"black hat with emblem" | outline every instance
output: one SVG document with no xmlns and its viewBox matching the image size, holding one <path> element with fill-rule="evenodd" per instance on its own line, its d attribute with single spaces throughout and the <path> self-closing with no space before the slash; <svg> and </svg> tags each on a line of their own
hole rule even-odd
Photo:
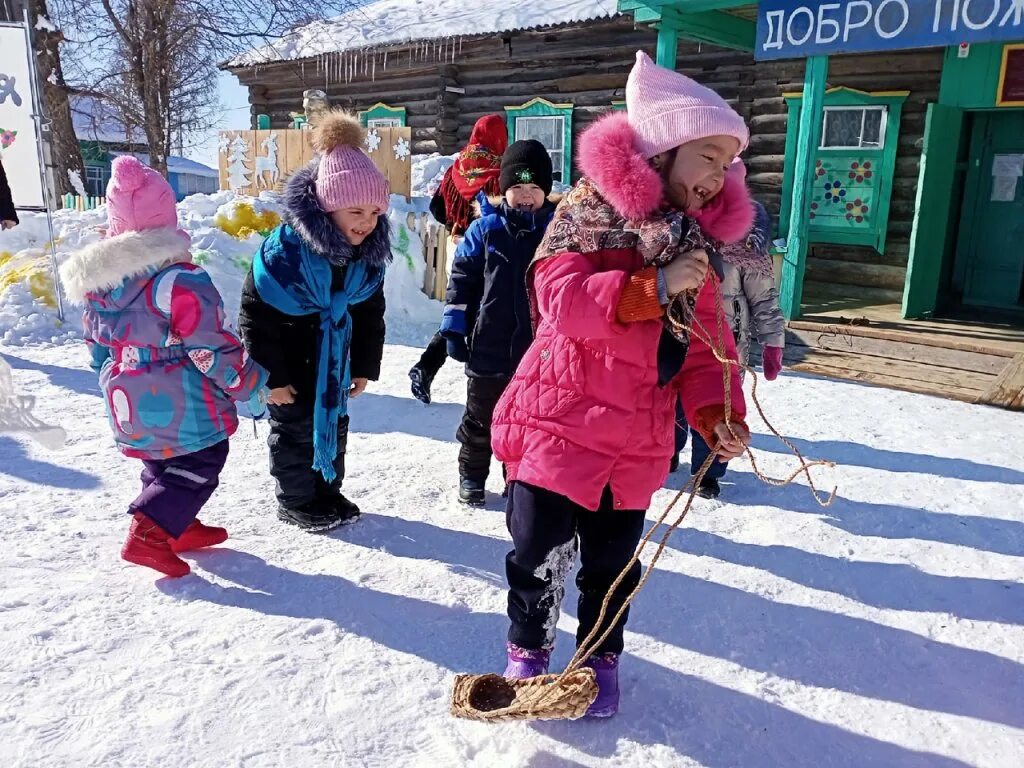
<svg viewBox="0 0 1024 768">
<path fill-rule="evenodd" d="M 552 191 L 552 164 L 549 154 L 542 143 L 534 139 L 517 141 L 508 147 L 502 158 L 500 173 L 500 188 L 502 195 L 511 187 L 521 184 L 533 184 L 541 188 L 546 196 Z"/>
</svg>

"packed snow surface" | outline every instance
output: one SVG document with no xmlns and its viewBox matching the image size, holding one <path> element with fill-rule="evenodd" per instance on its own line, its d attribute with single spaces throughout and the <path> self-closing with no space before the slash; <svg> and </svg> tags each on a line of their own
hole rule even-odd
<svg viewBox="0 0 1024 768">
<path fill-rule="evenodd" d="M 36 265 L 46 233 L 36 216 L 0 237 L 1 277 L 14 275 L 0 298 L 0 352 L 12 367 L 16 389 L 36 397 L 35 416 L 68 431 L 68 446 L 52 453 L 24 434 L 0 433 L 0 584 L 0 766 L 44 766 L 418 766 L 806 768 L 1020 768 L 1024 746 L 1024 414 L 793 374 L 761 387 L 766 413 L 806 456 L 836 460 L 838 468 L 815 470 L 819 487 L 840 489 L 832 507 L 818 507 L 802 479 L 782 489 L 762 484 L 747 461 L 733 463 L 718 502 L 699 500 L 673 538 L 632 612 L 622 664 L 622 712 L 613 720 L 487 726 L 451 718 L 447 701 L 455 673 L 500 671 L 504 665 L 506 532 L 498 467 L 492 472 L 486 509 L 458 506 L 455 431 L 464 407 L 465 377 L 455 362 L 441 370 L 429 408 L 410 398 L 407 373 L 440 317 L 440 305 L 419 294 L 423 263 L 414 229 L 399 237 L 388 281 L 388 340 L 381 379 L 353 403 L 345 492 L 365 510 L 361 522 L 325 535 L 309 535 L 277 521 L 263 423 L 245 422 L 232 440 L 229 462 L 202 519 L 232 532 L 226 545 L 188 556 L 194 574 L 172 581 L 118 559 L 141 466 L 114 449 L 95 375 L 88 369 L 74 308 L 59 326 Z M 225 193 L 191 198 L 179 207 L 181 222 L 234 313 L 246 264 L 262 237 L 237 226 L 267 220 L 275 199 L 242 200 Z M 59 258 L 99 236 L 103 210 L 56 215 Z M 795 461 L 755 418 L 753 443 L 760 468 L 775 477 L 789 475 Z M 576 592 L 570 581 L 556 635 L 555 669 L 566 663 L 573 649 Z M 655 497 L 648 518 L 655 519 L 685 480 L 679 473 Z M 391 222 L 401 229 L 410 212 L 396 206 Z"/>
</svg>

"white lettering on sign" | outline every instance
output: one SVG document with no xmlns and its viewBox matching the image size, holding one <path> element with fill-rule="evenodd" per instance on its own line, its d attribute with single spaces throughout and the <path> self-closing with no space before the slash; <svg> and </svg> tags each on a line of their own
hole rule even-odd
<svg viewBox="0 0 1024 768">
<path fill-rule="evenodd" d="M 850 31 L 856 29 L 866 26 L 870 23 L 873 13 L 871 3 L 866 0 L 852 0 L 847 6 L 846 10 L 845 25 L 843 33 L 843 41 L 848 42 Z M 852 18 L 855 7 L 865 10 L 863 18 L 854 22 Z"/>
<path fill-rule="evenodd" d="M 768 31 L 763 48 L 764 50 L 779 49 L 783 49 L 782 34 L 784 26 L 784 12 L 780 10 L 766 13 L 766 21 L 768 25 Z M 777 39 L 772 40 L 773 33 Z M 776 20 L 778 23 L 776 27 Z"/>
<path fill-rule="evenodd" d="M 912 43 L 927 33 L 921 27 L 927 28 L 928 0 L 849 0 L 845 3 L 832 0 L 812 8 L 808 5 L 765 12 L 767 34 L 760 48 L 765 51 L 829 45 L 841 40 L 844 45 L 852 40 L 862 47 L 865 36 L 885 40 L 909 38 Z M 941 35 L 960 30 L 976 32 L 1005 26 L 1024 27 L 1024 0 L 934 0 L 931 29 L 932 34 Z"/>
<path fill-rule="evenodd" d="M 992 4 L 992 10 L 990 15 L 982 22 L 976 22 L 970 17 L 968 13 L 972 0 L 964 0 L 962 8 L 962 18 L 966 27 L 973 30 L 979 30 L 988 27 L 995 19 L 998 14 L 1000 7 L 1000 0 L 991 0 Z M 986 0 L 979 0 L 980 4 Z"/>
<path fill-rule="evenodd" d="M 999 24 L 1000 27 L 1006 26 L 1008 20 L 1013 16 L 1012 26 L 1021 26 L 1024 21 L 1024 0 L 1011 0 L 1006 12 Z"/>
<path fill-rule="evenodd" d="M 881 38 L 886 39 L 890 39 L 900 34 L 906 27 L 909 21 L 910 13 L 906 0 L 883 0 L 876 9 L 874 22 L 876 31 Z M 900 24 L 896 29 L 889 31 L 885 31 L 882 27 L 882 12 L 885 7 L 893 3 L 897 4 L 903 14 L 903 18 Z M 999 0 L 992 0 L 997 3 Z"/>
<path fill-rule="evenodd" d="M 811 37 L 814 31 L 814 14 L 808 7 L 799 7 L 790 14 L 789 21 L 786 27 L 786 36 L 790 45 L 795 46 L 801 46 Z M 793 25 L 800 15 L 806 15 L 808 27 L 806 34 L 799 40 L 793 38 Z"/>
<path fill-rule="evenodd" d="M 826 19 L 825 14 L 840 8 L 839 3 L 827 3 L 819 6 L 817 20 L 818 27 L 815 42 L 818 44 L 825 44 L 833 42 L 838 38 L 841 32 L 841 28 L 839 22 L 833 19 Z M 827 27 L 832 33 L 830 37 L 825 37 L 825 31 Z"/>
</svg>

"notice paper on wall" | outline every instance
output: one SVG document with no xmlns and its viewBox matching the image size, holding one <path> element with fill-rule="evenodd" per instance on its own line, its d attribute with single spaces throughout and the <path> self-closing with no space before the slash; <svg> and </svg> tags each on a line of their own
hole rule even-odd
<svg viewBox="0 0 1024 768">
<path fill-rule="evenodd" d="M 1014 202 L 1019 178 L 1024 174 L 1024 154 L 996 154 L 993 159 L 992 170 L 993 182 L 990 200 L 997 202 Z"/>
</svg>

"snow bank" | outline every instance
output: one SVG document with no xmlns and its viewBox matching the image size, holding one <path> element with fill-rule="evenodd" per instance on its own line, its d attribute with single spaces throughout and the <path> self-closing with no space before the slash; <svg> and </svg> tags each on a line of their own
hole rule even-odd
<svg viewBox="0 0 1024 768">
<path fill-rule="evenodd" d="M 59 344 L 80 338 L 78 308 L 66 305 L 66 322 L 60 323 L 54 294 L 45 214 L 25 213 L 18 228 L 0 233 L 0 341 L 6 345 Z M 190 235 L 193 261 L 208 271 L 224 299 L 227 317 L 237 317 L 241 286 L 264 236 L 279 222 L 282 210 L 278 194 L 263 192 L 258 199 L 227 192 L 190 196 L 177 205 L 180 226 Z M 426 201 L 393 196 L 389 219 L 393 225 L 394 262 L 386 277 L 389 331 L 417 344 L 428 330 L 418 326 L 437 324 L 442 307 L 422 293 L 425 265 L 417 225 L 421 225 Z M 105 208 L 88 211 L 61 210 L 53 215 L 58 263 L 102 236 L 106 223 Z M 433 176 L 446 158 L 439 156 L 422 166 Z"/>
<path fill-rule="evenodd" d="M 437 190 L 447 169 L 453 165 L 458 153 L 448 156 L 437 153 L 426 155 L 412 155 L 412 196 L 417 197 L 432 197 Z"/>
</svg>

